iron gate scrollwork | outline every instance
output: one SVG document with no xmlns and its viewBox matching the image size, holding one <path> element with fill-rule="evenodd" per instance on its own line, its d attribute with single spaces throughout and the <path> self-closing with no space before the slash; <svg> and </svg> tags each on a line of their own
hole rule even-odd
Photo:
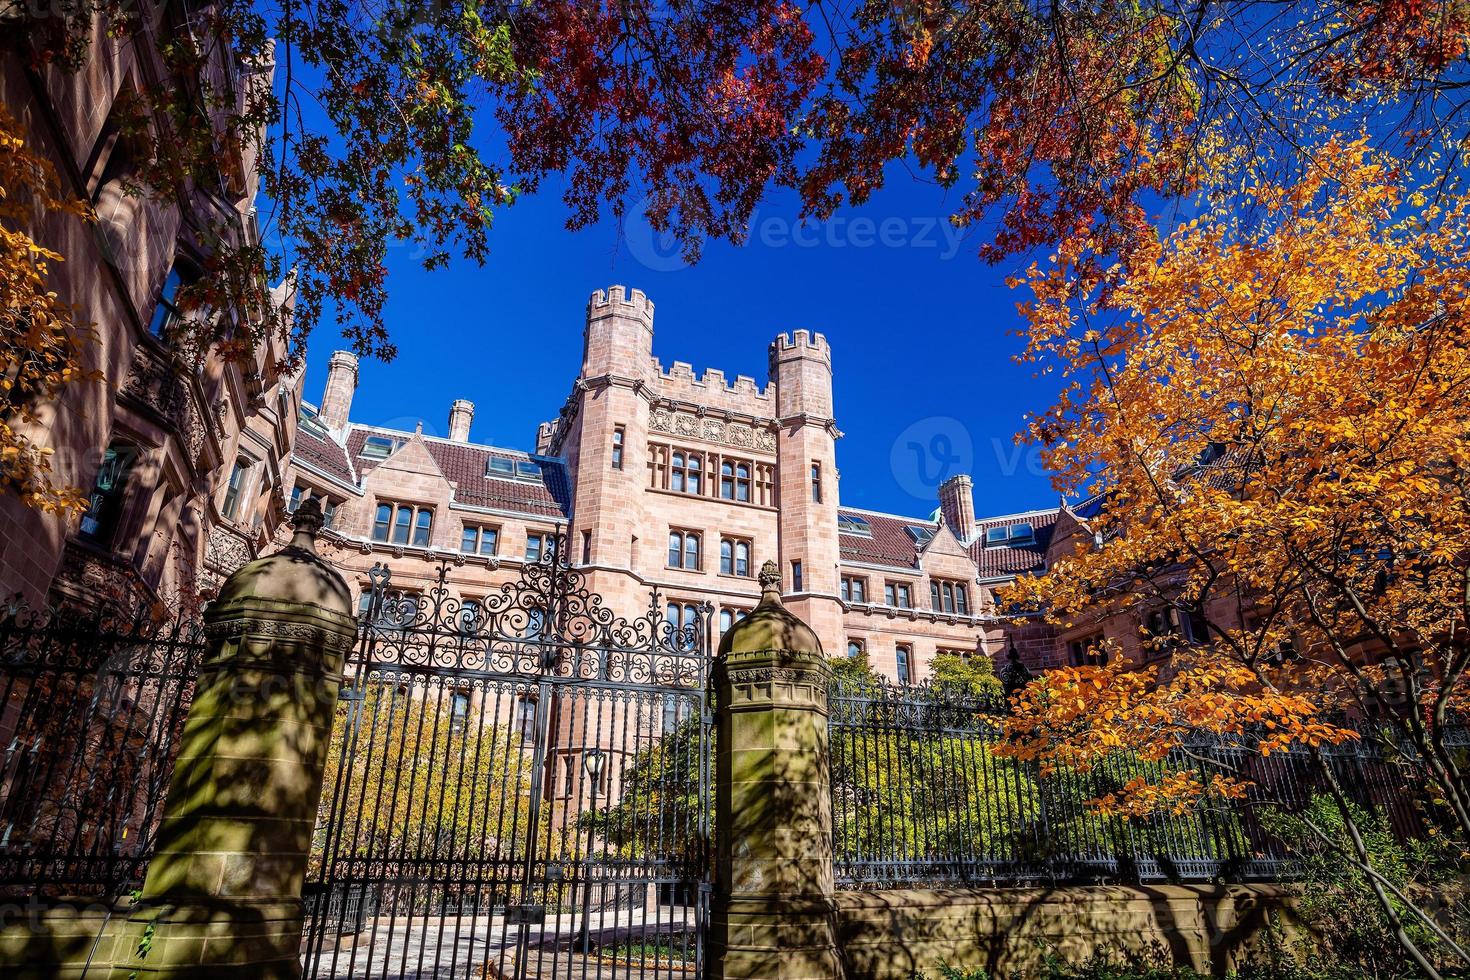
<svg viewBox="0 0 1470 980">
<path fill-rule="evenodd" d="M 519 578 L 481 595 L 456 595 L 445 564 L 421 594 L 393 587 L 385 566 L 376 566 L 334 724 L 308 882 L 303 961 L 305 977 L 596 977 L 603 973 L 695 977 L 701 972 L 707 904 L 711 718 L 707 694 L 710 608 L 702 606 L 692 621 L 665 615 L 655 590 L 642 616 L 618 616 L 563 557 L 563 540 L 539 561 L 525 565 Z"/>
</svg>

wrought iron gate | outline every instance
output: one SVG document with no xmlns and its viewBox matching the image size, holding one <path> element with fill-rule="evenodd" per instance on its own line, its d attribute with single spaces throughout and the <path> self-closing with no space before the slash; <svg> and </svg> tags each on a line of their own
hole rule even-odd
<svg viewBox="0 0 1470 980">
<path fill-rule="evenodd" d="M 526 565 L 518 580 L 479 597 L 453 595 L 445 565 L 425 594 L 394 590 L 380 564 L 339 703 L 309 873 L 303 961 L 305 977 L 500 977 L 697 976 L 701 973 L 708 890 L 710 716 L 707 695 L 710 609 L 662 608 L 656 591 L 639 618 L 619 617 L 587 588 L 583 573 L 564 563 L 560 541 L 540 562 Z"/>
</svg>

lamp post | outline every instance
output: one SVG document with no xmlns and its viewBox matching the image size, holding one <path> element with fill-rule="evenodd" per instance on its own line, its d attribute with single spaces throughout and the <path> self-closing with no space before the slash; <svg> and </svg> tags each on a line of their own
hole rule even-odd
<svg viewBox="0 0 1470 980">
<path fill-rule="evenodd" d="M 601 772 L 606 760 L 605 752 L 595 747 L 583 753 L 583 766 L 590 780 L 590 802 L 589 811 L 593 818 L 588 821 L 587 847 L 584 859 L 584 889 L 582 922 L 579 936 L 584 957 L 590 954 L 590 930 L 589 926 L 592 888 L 591 871 L 593 838 L 595 831 L 595 817 Z"/>
</svg>

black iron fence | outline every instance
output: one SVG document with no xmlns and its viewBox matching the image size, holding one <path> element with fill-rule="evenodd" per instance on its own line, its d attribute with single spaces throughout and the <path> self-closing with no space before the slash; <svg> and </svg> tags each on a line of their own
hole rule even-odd
<svg viewBox="0 0 1470 980">
<path fill-rule="evenodd" d="M 1003 700 L 961 690 L 838 681 L 829 694 L 835 873 L 840 888 L 888 887 L 919 883 L 999 884 L 1134 881 L 1271 880 L 1292 874 L 1290 850 L 1270 831 L 1271 812 L 1304 810 L 1327 787 L 1320 769 L 1305 751 L 1278 752 L 1264 757 L 1247 742 L 1203 737 L 1156 763 L 1123 752 L 1086 772 L 1059 771 L 1043 776 L 1037 764 L 999 757 L 992 750 L 1002 739 Z M 1400 838 L 1416 837 L 1426 830 L 1405 789 L 1414 774 L 1386 757 L 1375 737 L 1322 750 L 1344 790 L 1367 811 L 1381 813 Z M 1087 804 L 1142 776 L 1152 781 L 1173 773 L 1190 773 L 1207 786 L 1215 773 L 1251 781 L 1248 798 L 1183 812 L 1128 819 L 1103 815 Z"/>
<path fill-rule="evenodd" d="M 144 612 L 131 621 L 109 615 L 37 610 L 16 604 L 0 607 L 0 863 L 0 891 L 114 897 L 140 884 L 151 851 L 181 732 L 205 650 L 204 634 L 197 619 L 177 617 L 158 623 Z"/>
</svg>

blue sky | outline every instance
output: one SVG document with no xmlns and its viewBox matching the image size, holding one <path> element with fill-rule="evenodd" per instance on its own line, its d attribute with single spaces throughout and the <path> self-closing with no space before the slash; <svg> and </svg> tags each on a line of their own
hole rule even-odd
<svg viewBox="0 0 1470 980">
<path fill-rule="evenodd" d="M 1045 407 L 1055 386 L 1011 359 L 1020 347 L 1015 293 L 1003 282 L 1020 264 L 992 268 L 977 259 L 978 233 L 962 236 L 946 225 L 946 192 L 898 170 L 871 203 L 822 225 L 799 226 L 793 197 L 777 194 L 756 212 L 749 244 L 709 243 L 699 264 L 688 267 L 658 241 L 638 216 L 569 233 L 558 191 L 549 187 L 498 214 L 492 236 L 492 253 L 484 268 L 462 260 L 433 273 L 423 271 L 409 246 L 390 249 L 390 302 L 386 317 L 400 353 L 392 363 L 363 362 L 352 416 L 356 421 L 408 428 L 421 419 L 428 434 L 444 434 L 450 401 L 461 396 L 475 402 L 474 441 L 530 450 L 537 423 L 555 416 L 579 367 L 584 306 L 590 292 L 614 283 L 642 289 L 656 302 L 654 351 L 666 368 L 674 359 L 766 381 L 768 344 L 777 333 L 801 328 L 826 333 L 833 349 L 836 416 L 845 436 L 837 444 L 843 504 L 922 515 L 933 509 L 937 482 L 955 472 L 972 472 L 979 514 L 1000 514 L 1053 504 L 1056 498 L 1033 450 L 1013 445 L 1025 411 Z M 335 325 L 324 319 L 310 341 L 306 398 L 318 399 L 328 356 L 342 343 Z"/>
</svg>

